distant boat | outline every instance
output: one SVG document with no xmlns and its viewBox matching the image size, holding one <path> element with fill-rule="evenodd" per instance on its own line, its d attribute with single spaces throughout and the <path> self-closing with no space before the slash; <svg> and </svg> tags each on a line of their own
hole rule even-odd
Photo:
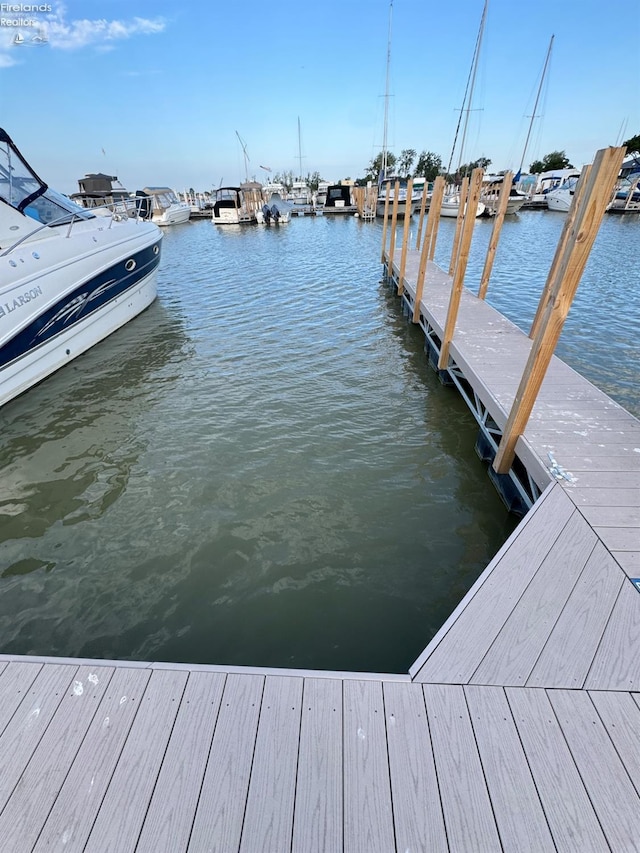
<svg viewBox="0 0 640 853">
<path fill-rule="evenodd" d="M 500 175 L 496 176 L 491 175 L 484 178 L 480 199 L 485 206 L 486 212 L 490 215 L 496 215 L 504 177 Z M 513 183 L 510 190 L 506 208 L 505 215 L 512 215 L 518 212 L 523 206 L 527 200 L 527 196 L 519 192 Z"/>
<path fill-rule="evenodd" d="M 292 203 L 282 198 L 279 193 L 275 192 L 270 195 L 269 202 L 265 202 L 262 207 L 256 210 L 256 221 L 260 224 L 285 224 L 289 223 L 291 219 Z"/>
<path fill-rule="evenodd" d="M 529 209 L 534 208 L 547 209 L 547 197 L 548 193 L 560 186 L 567 179 L 580 177 L 580 170 L 573 168 L 552 170 L 541 173 L 536 176 L 536 182 L 533 188 L 530 192 L 524 206 Z"/>
<path fill-rule="evenodd" d="M 141 197 L 147 196 L 150 200 L 151 214 L 151 220 L 159 226 L 169 226 L 187 222 L 191 215 L 191 208 L 190 204 L 180 201 L 175 192 L 168 187 L 146 187 L 142 190 Z"/>
<path fill-rule="evenodd" d="M 563 181 L 560 185 L 546 193 L 546 202 L 549 210 L 560 212 L 568 212 L 572 204 L 579 178 L 575 176 L 571 176 Z"/>
<path fill-rule="evenodd" d="M 249 224 L 257 222 L 255 209 L 249 205 L 241 188 L 233 187 L 222 187 L 215 190 L 212 212 L 212 220 L 214 224 L 222 225 L 237 224 Z"/>
<path fill-rule="evenodd" d="M 441 216 L 453 218 L 457 218 L 460 208 L 460 196 L 457 192 L 452 194 L 445 195 L 442 202 L 440 214 Z M 478 201 L 476 209 L 476 217 L 482 216 L 485 212 L 485 204 Z M 464 211 L 466 214 L 466 203 Z"/>
</svg>

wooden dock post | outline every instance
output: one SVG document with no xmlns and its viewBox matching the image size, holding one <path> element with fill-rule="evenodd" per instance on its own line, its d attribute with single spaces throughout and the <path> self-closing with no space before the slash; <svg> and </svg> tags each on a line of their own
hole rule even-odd
<svg viewBox="0 0 640 853">
<path fill-rule="evenodd" d="M 390 184 L 387 184 L 384 209 L 383 225 L 382 248 L 381 262 L 384 264 L 386 260 L 386 239 L 388 223 L 388 213 L 390 193 Z"/>
<path fill-rule="evenodd" d="M 393 259 L 395 251 L 396 237 L 397 220 L 399 200 L 399 180 L 396 180 L 394 186 L 394 195 L 391 220 L 391 230 L 389 251 L 388 258 L 388 273 L 393 281 Z"/>
<path fill-rule="evenodd" d="M 547 279 L 541 295 L 536 313 L 530 330 L 529 337 L 534 339 L 538 331 L 548 303 L 555 279 L 558 265 L 566 249 L 568 239 L 574 225 L 577 212 L 581 206 L 581 201 L 591 168 L 591 164 L 583 167 L 581 175 L 575 190 L 573 202 L 567 214 L 561 235 Z"/>
<path fill-rule="evenodd" d="M 424 220 L 428 190 L 428 182 L 426 182 L 423 188 L 420 210 L 419 220 L 416 241 L 415 247 L 416 251 L 419 250 L 421 245 L 422 231 Z"/>
<path fill-rule="evenodd" d="M 462 182 L 459 194 L 459 212 L 456 221 L 456 226 L 452 248 L 450 263 L 448 274 L 453 277 L 457 261 L 459 250 L 465 207 L 467 200 L 469 184 L 469 180 L 466 176 Z"/>
<path fill-rule="evenodd" d="M 420 318 L 420 302 L 422 298 L 427 264 L 428 260 L 432 260 L 434 255 L 436 238 L 440 219 L 440 210 L 445 186 L 443 177 L 439 176 L 435 182 L 428 216 L 424 242 L 422 248 L 416 286 L 416 291 L 412 319 L 414 323 L 418 323 Z"/>
<path fill-rule="evenodd" d="M 404 222 L 403 237 L 397 294 L 401 296 L 404 289 L 403 281 L 405 273 L 408 244 L 410 240 L 410 230 L 411 218 L 410 214 L 411 208 L 411 197 L 413 189 L 413 179 L 409 178 L 407 185 L 406 193 L 407 207 L 405 211 Z"/>
<path fill-rule="evenodd" d="M 469 256 L 483 176 L 482 168 L 475 168 L 472 173 L 467 202 L 464 214 L 464 220 L 461 232 L 460 246 L 455 266 L 447 316 L 438 363 L 438 370 L 446 370 L 448 366 L 450 345 L 453 337 L 467 264 Z"/>
<path fill-rule="evenodd" d="M 498 244 L 511 189 L 513 180 L 513 172 L 506 172 L 503 178 L 501 191 L 499 196 L 498 207 L 494 220 L 494 224 L 491 237 L 488 248 L 478 294 L 478 298 L 483 299 L 485 298 Z"/>
<path fill-rule="evenodd" d="M 548 299 L 513 403 L 493 465 L 496 474 L 507 474 L 514 461 L 516 444 L 528 421 L 561 332 L 618 175 L 626 148 L 612 148 L 599 150 L 580 192 L 576 192 L 572 208 L 572 224 L 567 235 L 561 238 L 562 250 L 552 264 L 553 280 L 550 284 Z"/>
</svg>

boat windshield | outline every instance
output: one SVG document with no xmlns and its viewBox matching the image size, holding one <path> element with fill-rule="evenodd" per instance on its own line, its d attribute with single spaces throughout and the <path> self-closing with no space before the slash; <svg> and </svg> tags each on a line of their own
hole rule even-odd
<svg viewBox="0 0 640 853">
<path fill-rule="evenodd" d="M 45 224 L 66 224 L 73 218 L 92 218 L 93 214 L 89 213 L 66 197 L 47 186 L 36 174 L 24 159 L 7 134 L 0 129 L 0 199 L 19 211 Z"/>
</svg>

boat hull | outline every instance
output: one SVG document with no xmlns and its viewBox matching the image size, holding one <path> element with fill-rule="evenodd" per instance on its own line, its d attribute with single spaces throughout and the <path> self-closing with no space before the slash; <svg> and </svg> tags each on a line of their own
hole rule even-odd
<svg viewBox="0 0 640 853">
<path fill-rule="evenodd" d="M 77 232 L 74 238 L 42 240 L 34 253 L 34 243 L 25 243 L 25 256 L 20 264 L 20 250 L 9 256 L 17 265 L 9 268 L 15 275 L 0 291 L 0 406 L 26 391 L 126 324 L 152 303 L 157 295 L 156 279 L 160 257 L 161 232 L 150 224 L 129 222 L 100 235 L 107 245 L 96 248 L 91 231 Z M 89 239 L 94 253 L 83 252 Z M 49 259 L 49 264 L 38 268 L 38 262 Z M 67 250 L 73 246 L 76 252 L 75 257 Z M 67 258 L 59 256 L 66 250 Z"/>
<path fill-rule="evenodd" d="M 416 203 L 412 201 L 400 200 L 397 205 L 397 218 L 403 219 L 406 215 L 411 216 L 415 213 L 416 207 Z M 384 219 L 385 211 L 385 202 L 379 200 L 376 205 L 376 216 Z M 387 217 L 390 218 L 393 214 L 393 201 L 389 201 Z"/>
</svg>

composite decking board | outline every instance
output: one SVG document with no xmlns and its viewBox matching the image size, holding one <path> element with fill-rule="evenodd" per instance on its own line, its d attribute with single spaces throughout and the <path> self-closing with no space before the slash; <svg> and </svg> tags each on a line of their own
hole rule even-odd
<svg viewBox="0 0 640 853">
<path fill-rule="evenodd" d="M 580 488 L 573 485 L 569 493 L 572 501 L 579 507 L 588 506 L 638 507 L 638 491 L 634 489 L 608 488 Z"/>
<path fill-rule="evenodd" d="M 564 735 L 601 826 L 612 850 L 619 851 L 632 850 L 640 840 L 640 799 L 592 702 L 586 691 L 548 690 L 548 695 Z"/>
<path fill-rule="evenodd" d="M 640 576 L 640 551 L 638 552 L 612 552 L 612 555 L 616 561 L 628 577 L 636 577 Z"/>
<path fill-rule="evenodd" d="M 617 564 L 601 543 L 597 543 L 546 642 L 526 682 L 528 687 L 551 687 L 582 688 L 623 583 L 624 576 Z"/>
<path fill-rule="evenodd" d="M 138 704 L 138 710 L 129 734 L 119 758 L 85 848 L 86 853 L 133 853 L 146 811 L 164 756 L 186 684 L 187 674 L 183 672 L 156 671 L 152 673 L 144 694 Z"/>
<path fill-rule="evenodd" d="M 101 670 L 98 678 L 93 667 L 81 667 L 77 673 L 75 683 L 69 686 L 52 719 L 0 815 L 0 834 L 2 850 L 6 853 L 31 850 L 62 786 L 69 768 L 89 727 L 113 673 L 113 669 Z M 3 779 L 14 768 L 5 766 L 2 773 Z M 82 691 L 77 688 L 78 684 L 82 685 Z"/>
<path fill-rule="evenodd" d="M 637 552 L 640 548 L 640 527 L 605 527 L 597 525 L 593 528 L 595 532 L 605 545 L 611 551 L 632 552 Z"/>
<path fill-rule="evenodd" d="M 587 690 L 638 690 L 640 686 L 640 593 L 631 583 L 623 583 L 584 685 Z"/>
<path fill-rule="evenodd" d="M 151 673 L 143 668 L 116 668 L 80 748 L 74 757 L 67 775 L 53 807 L 48 816 L 33 849 L 38 852 L 55 850 L 67 852 L 84 851 L 85 845 L 135 716 Z"/>
<path fill-rule="evenodd" d="M 451 624 L 447 633 L 433 650 L 414 679 L 421 681 L 448 683 L 468 683 L 517 604 L 541 564 L 564 529 L 575 509 L 559 488 L 536 514 L 534 523 L 520 527 L 507 553 L 495 564 L 490 565 L 486 579 L 475 591 L 456 620 Z"/>
<path fill-rule="evenodd" d="M 580 514 L 576 511 L 538 568 L 483 659 L 470 679 L 470 683 L 493 685 L 521 685 L 525 684 L 597 542 L 597 538 Z"/>
<path fill-rule="evenodd" d="M 344 813 L 344 853 L 387 853 L 396 849 L 395 843 L 382 685 L 363 681 L 345 681 L 343 685 Z"/>
<path fill-rule="evenodd" d="M 324 853 L 329 850 L 341 850 L 343 842 L 343 809 L 342 682 L 307 677 L 304 682 L 302 704 L 302 712 L 294 816 L 292 853 Z"/>
<path fill-rule="evenodd" d="M 448 841 L 451 851 L 468 850 L 477 853 L 493 853 L 502 849 L 479 755 L 462 687 L 447 685 L 425 684 L 423 686 L 437 774 Z"/>
<path fill-rule="evenodd" d="M 265 676 L 232 673 L 227 677 L 196 812 L 188 849 L 189 853 L 198 853 L 211 847 L 220 853 L 239 850 L 261 705 L 265 681 Z"/>
<path fill-rule="evenodd" d="M 385 684 L 383 687 L 393 808 L 396 837 L 396 847 L 398 851 L 428 851 L 435 853 L 449 851 L 427 718 L 423 691 L 418 684 L 409 685 Z"/>
<path fill-rule="evenodd" d="M 483 586 L 489 579 L 512 548 L 517 539 L 524 534 L 529 537 L 536 534 L 525 533 L 526 528 L 538 524 L 538 515 L 544 515 L 542 522 L 543 526 L 547 517 L 554 517 L 556 510 L 556 506 L 565 506 L 567 514 L 567 520 L 570 515 L 570 504 L 562 494 L 561 486 L 551 483 L 542 493 L 540 497 L 503 544 L 482 574 L 474 583 L 469 591 L 431 640 L 428 645 L 409 668 L 409 674 L 412 680 L 420 680 L 418 676 L 424 664 L 433 652 L 447 635 L 450 629 L 460 618 Z M 550 502 L 554 505 L 547 509 Z"/>
<path fill-rule="evenodd" d="M 593 527 L 626 527 L 633 528 L 638 531 L 638 536 L 640 536 L 640 496 L 637 501 L 639 505 L 635 507 L 613 507 L 609 506 L 601 507 L 580 507 L 580 512 L 589 524 Z M 640 550 L 640 539 L 638 545 Z"/>
<path fill-rule="evenodd" d="M 636 792 L 640 794 L 640 750 L 637 746 L 640 742 L 640 709 L 631 694 L 614 692 L 592 691 L 589 695 L 608 734 L 624 764 L 625 769 L 634 785 Z"/>
<path fill-rule="evenodd" d="M 480 687 L 467 685 L 464 689 L 470 716 L 499 833 L 504 849 L 510 851 L 537 853 L 556 850 L 531 773 L 503 688 L 499 687 Z"/>
<path fill-rule="evenodd" d="M 77 667 L 66 665 L 52 665 L 42 669 L 29 689 L 25 693 L 22 701 L 0 737 L 0 810 L 4 807 L 19 779 L 44 735 L 60 704 L 78 671 Z"/>
<path fill-rule="evenodd" d="M 189 677 L 158 778 L 152 795 L 138 842 L 135 848 L 136 853 L 157 853 L 161 851 L 186 851 L 191 831 L 219 709 L 226 677 L 221 673 L 192 672 Z"/>
<path fill-rule="evenodd" d="M 506 695 L 548 823 L 558 851 L 565 853 L 610 853 L 610 848 L 605 838 L 561 729 L 545 691 L 531 688 L 505 688 Z"/>
<path fill-rule="evenodd" d="M 5 667 L 0 675 L 0 736 L 8 724 L 41 670 L 43 665 L 29 662 L 12 661 Z"/>
<path fill-rule="evenodd" d="M 296 773 L 299 744 L 303 679 L 295 677 L 269 677 L 266 681 L 262 701 L 240 848 L 243 853 L 272 850 L 290 850 L 292 839 Z"/>
</svg>

